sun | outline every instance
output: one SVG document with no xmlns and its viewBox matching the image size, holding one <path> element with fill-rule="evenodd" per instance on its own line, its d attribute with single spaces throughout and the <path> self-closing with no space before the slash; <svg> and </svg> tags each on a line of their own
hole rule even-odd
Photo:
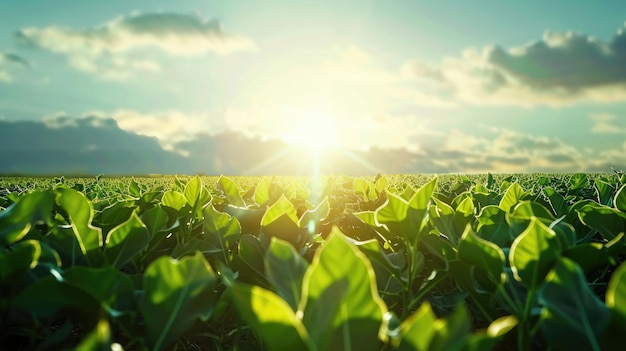
<svg viewBox="0 0 626 351">
<path fill-rule="evenodd" d="M 338 145 L 337 129 L 334 117 L 330 114 L 317 112 L 309 112 L 297 116 L 293 116 L 289 124 L 291 128 L 286 131 L 285 140 L 292 145 L 311 151 L 319 152 L 331 149 Z"/>
</svg>

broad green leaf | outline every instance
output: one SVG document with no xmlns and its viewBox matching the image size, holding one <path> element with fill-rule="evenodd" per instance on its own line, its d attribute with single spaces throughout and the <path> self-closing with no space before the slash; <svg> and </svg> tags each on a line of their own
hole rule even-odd
<svg viewBox="0 0 626 351">
<path fill-rule="evenodd" d="M 34 191 L 34 192 L 20 196 L 15 203 L 5 209 L 0 211 L 0 246 L 4 246 L 12 244 L 22 239 L 36 222 L 45 221 L 49 218 L 54 202 L 54 193 L 49 191 Z"/>
<path fill-rule="evenodd" d="M 80 266 L 76 266 L 68 269 L 63 272 L 63 277 L 65 282 L 86 292 L 103 306 L 110 313 L 112 317 L 117 317 L 118 312 L 129 311 L 134 310 L 134 287 L 133 283 L 129 277 L 116 269 L 112 267 L 100 268 L 95 268 Z"/>
<path fill-rule="evenodd" d="M 602 179 L 595 179 L 594 182 L 594 186 L 596 189 L 598 195 L 598 199 L 599 203 L 607 206 L 611 205 L 612 198 L 615 193 L 614 191 L 614 187 L 606 181 Z"/>
<path fill-rule="evenodd" d="M 35 240 L 25 240 L 10 247 L 10 249 L 0 253 L 0 284 L 4 283 L 9 278 L 16 274 L 32 269 L 36 267 L 42 250 L 40 242 Z M 11 283 L 9 280 L 7 283 Z"/>
<path fill-rule="evenodd" d="M 544 337 L 555 350 L 572 350 L 576 349 L 593 350 L 601 350 L 599 338 L 604 331 L 609 319 L 609 311 L 588 286 L 585 276 L 579 266 L 568 258 L 562 257 L 546 279 L 546 284 L 540 292 L 540 300 L 544 307 L 541 316 L 541 330 Z"/>
<path fill-rule="evenodd" d="M 200 177 L 196 175 L 186 185 L 184 191 L 184 195 L 187 201 L 192 207 L 197 208 L 203 208 L 211 199 L 211 195 L 205 188 L 202 184 Z"/>
<path fill-rule="evenodd" d="M 364 211 L 360 212 L 354 212 L 353 215 L 366 224 L 370 226 L 386 239 L 390 240 L 394 237 L 388 230 L 376 221 L 376 213 L 373 211 Z"/>
<path fill-rule="evenodd" d="M 229 178 L 224 176 L 220 176 L 217 183 L 219 189 L 222 190 L 229 204 L 239 207 L 247 207 L 241 195 L 239 185 L 235 182 Z"/>
<path fill-rule="evenodd" d="M 335 227 L 322 248 L 316 252 L 314 259 L 305 276 L 303 284 L 304 290 L 298 313 L 303 313 L 303 322 L 319 350 L 379 350 L 378 337 L 386 308 L 377 291 L 374 272 L 370 262 L 355 246 L 347 241 L 339 230 Z"/>
<path fill-rule="evenodd" d="M 536 202 L 528 201 L 522 201 L 516 205 L 512 211 L 512 216 L 522 219 L 530 220 L 532 217 L 536 217 L 546 224 L 552 223 L 556 219 L 549 210 L 542 205 Z"/>
<path fill-rule="evenodd" d="M 253 197 L 256 204 L 260 206 L 265 204 L 270 201 L 270 186 L 271 178 L 267 177 L 264 177 L 255 188 L 254 195 Z"/>
<path fill-rule="evenodd" d="M 276 238 L 272 238 L 270 245 L 265 255 L 265 269 L 268 281 L 270 282 L 278 294 L 287 302 L 294 312 L 297 311 L 301 296 L 304 275 L 309 265 L 295 250 L 291 244 Z"/>
<path fill-rule="evenodd" d="M 510 212 L 513 207 L 520 201 L 525 193 L 521 186 L 517 183 L 512 183 L 509 187 L 505 192 L 500 202 L 499 206 L 502 210 L 506 212 Z"/>
<path fill-rule="evenodd" d="M 626 212 L 626 185 L 623 185 L 615 194 L 613 204 L 615 208 L 623 212 Z"/>
<path fill-rule="evenodd" d="M 481 238 L 476 235 L 468 223 L 462 237 L 458 249 L 458 254 L 460 259 L 473 265 L 487 272 L 489 277 L 495 284 L 499 284 L 503 279 L 502 275 L 505 258 L 503 251 L 495 244 Z"/>
<path fill-rule="evenodd" d="M 626 321 L 626 263 L 622 263 L 613 273 L 607 287 L 606 296 L 606 304 L 609 308 L 618 312 L 624 321 Z"/>
<path fill-rule="evenodd" d="M 145 211 L 141 214 L 140 219 L 145 225 L 150 235 L 151 239 L 151 243 L 155 243 L 161 240 L 168 232 L 166 227 L 169 220 L 169 217 L 166 211 L 160 206 L 156 206 Z"/>
<path fill-rule="evenodd" d="M 131 179 L 131 181 L 128 186 L 128 190 L 130 194 L 131 195 L 136 198 L 142 197 L 141 196 L 141 189 L 139 185 L 135 180 L 136 179 Z"/>
<path fill-rule="evenodd" d="M 319 233 L 319 222 L 327 218 L 330 212 L 330 205 L 328 201 L 328 198 L 324 198 L 319 204 L 318 206 L 311 210 L 309 210 L 303 213 L 299 220 L 299 224 L 300 228 L 306 228 L 310 236 L 314 234 Z"/>
<path fill-rule="evenodd" d="M 416 236 L 420 226 L 417 219 L 409 218 L 409 203 L 398 195 L 388 193 L 386 202 L 375 211 L 376 222 L 381 225 L 384 225 L 393 236 L 400 236 L 406 238 Z"/>
<path fill-rule="evenodd" d="M 582 173 L 573 174 L 570 180 L 570 191 L 575 192 L 577 192 L 583 189 L 589 185 L 589 180 L 586 174 Z"/>
<path fill-rule="evenodd" d="M 269 351 L 282 351 L 303 350 L 314 351 L 319 350 L 310 338 L 301 320 L 297 318 L 295 313 L 285 301 L 275 294 L 258 286 L 253 286 L 237 283 L 229 287 L 234 306 L 243 318 L 261 338 Z"/>
<path fill-rule="evenodd" d="M 174 209 L 179 212 L 187 204 L 187 200 L 185 196 L 181 193 L 177 191 L 173 190 L 168 190 L 170 191 L 165 192 L 161 201 L 161 205 L 169 207 Z"/>
<path fill-rule="evenodd" d="M 509 258 L 510 264 L 514 274 L 515 279 L 523 283 L 531 289 L 538 286 L 544 279 L 546 275 L 551 269 L 560 256 L 561 252 L 561 248 L 555 233 L 539 220 L 535 218 L 533 218 L 525 231 L 520 234 L 514 241 L 511 247 Z"/>
<path fill-rule="evenodd" d="M 582 223 L 601 234 L 605 239 L 610 240 L 614 238 L 620 233 L 625 231 L 626 214 L 616 209 L 594 203 L 589 203 L 576 210 Z"/>
<path fill-rule="evenodd" d="M 238 267 L 242 278 L 249 278 L 251 282 L 264 286 L 268 283 L 265 282 L 265 264 L 264 260 L 265 254 L 265 250 L 258 238 L 251 235 L 243 235 L 239 241 L 238 254 L 233 257 L 233 261 L 242 263 L 242 267 Z"/>
<path fill-rule="evenodd" d="M 568 205 L 566 200 L 562 195 L 552 188 L 544 188 L 543 191 L 548 198 L 554 214 L 558 217 L 560 217 L 567 214 L 568 209 Z"/>
<path fill-rule="evenodd" d="M 494 243 L 500 247 L 509 247 L 513 239 L 507 222 L 506 221 L 506 217 L 507 213 L 497 206 L 493 205 L 489 205 L 484 207 L 477 218 L 478 222 L 477 233 L 480 237 Z"/>
<path fill-rule="evenodd" d="M 144 296 L 140 302 L 139 309 L 143 316 L 146 328 L 146 337 L 149 347 L 154 350 L 159 350 L 163 349 L 179 338 L 186 331 L 195 324 L 198 319 L 207 320 L 210 316 L 214 307 L 216 296 L 214 289 L 218 278 L 202 255 L 198 253 L 194 256 L 186 256 L 180 260 L 176 260 L 163 256 L 153 262 L 146 270 L 144 277 Z"/>
<path fill-rule="evenodd" d="M 274 236 L 291 243 L 298 248 L 301 241 L 299 222 L 296 209 L 290 201 L 283 195 L 279 199 L 267 209 L 261 221 L 261 230 L 265 235 Z"/>
<path fill-rule="evenodd" d="M 436 333 L 435 324 L 437 319 L 428 302 L 422 304 L 418 310 L 411 315 L 401 324 L 400 329 L 399 342 L 397 348 L 398 351 L 414 351 L 429 350 L 432 340 Z"/>
<path fill-rule="evenodd" d="M 297 212 L 293 204 L 283 195 L 273 204 L 267 209 L 261 221 L 261 226 L 266 226 L 270 224 L 282 216 L 285 215 L 295 224 L 297 225 L 299 221 L 297 216 Z"/>
<path fill-rule="evenodd" d="M 92 203 L 87 199 L 85 195 L 70 188 L 59 187 L 54 190 L 60 195 L 57 198 L 58 204 L 66 211 L 70 218 L 72 231 L 73 231 L 79 244 L 81 251 L 86 257 L 90 265 L 99 265 L 104 258 L 100 249 L 103 245 L 102 233 L 101 229 L 92 225 L 94 214 Z"/>
<path fill-rule="evenodd" d="M 125 222 L 112 229 L 107 236 L 105 246 L 105 253 L 109 263 L 115 267 L 120 268 L 125 264 L 131 260 L 140 252 L 147 247 L 150 242 L 150 234 L 147 228 L 134 211 L 130 218 Z"/>
<path fill-rule="evenodd" d="M 214 247 L 224 253 L 225 262 L 228 262 L 228 256 L 229 250 L 234 249 L 241 233 L 241 227 L 237 218 L 230 216 L 229 214 L 217 211 L 213 206 L 208 206 L 204 212 L 204 221 L 205 239 Z"/>
<path fill-rule="evenodd" d="M 440 319 L 436 321 L 434 327 L 436 332 L 429 346 L 430 349 L 435 350 L 446 350 L 448 351 L 461 350 L 465 344 L 470 332 L 471 325 L 467 310 L 463 304 L 462 304 L 455 308 L 455 311 L 444 319 Z"/>
</svg>

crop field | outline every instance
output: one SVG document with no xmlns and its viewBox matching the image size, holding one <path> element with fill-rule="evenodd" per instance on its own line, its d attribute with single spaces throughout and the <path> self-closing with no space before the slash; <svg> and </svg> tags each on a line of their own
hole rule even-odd
<svg viewBox="0 0 626 351">
<path fill-rule="evenodd" d="M 617 172 L 609 174 L 415 175 L 379 175 L 367 178 L 332 176 L 316 178 L 163 176 L 124 178 L 48 178 L 0 177 L 0 349 L 7 350 L 472 350 L 622 350 L 626 342 L 626 174 Z"/>
</svg>

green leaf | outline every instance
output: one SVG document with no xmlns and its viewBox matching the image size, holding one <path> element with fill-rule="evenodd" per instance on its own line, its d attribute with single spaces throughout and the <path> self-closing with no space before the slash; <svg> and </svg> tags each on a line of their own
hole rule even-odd
<svg viewBox="0 0 626 351">
<path fill-rule="evenodd" d="M 70 218 L 72 230 L 79 244 L 81 250 L 87 259 L 90 265 L 99 265 L 104 258 L 100 249 L 103 245 L 102 230 L 92 225 L 94 214 L 92 203 L 81 193 L 69 188 L 59 187 L 54 190 L 60 195 L 57 198 L 58 204 L 66 211 Z"/>
<path fill-rule="evenodd" d="M 624 213 L 619 210 L 606 206 L 597 204 L 592 202 L 584 205 L 580 208 L 576 210 L 582 223 L 601 234 L 603 238 L 610 240 L 616 237 L 620 233 L 625 232 L 625 225 L 626 213 Z"/>
<path fill-rule="evenodd" d="M 624 321 L 626 321 L 626 263 L 622 263 L 613 273 L 607 287 L 606 296 L 606 304 L 609 308 L 618 312 Z"/>
<path fill-rule="evenodd" d="M 211 199 L 210 193 L 206 190 L 202 184 L 200 177 L 196 175 L 186 185 L 184 191 L 184 195 L 187 201 L 192 207 L 197 208 L 203 208 Z"/>
<path fill-rule="evenodd" d="M 134 286 L 129 277 L 116 269 L 111 267 L 101 268 L 95 268 L 80 266 L 68 268 L 63 273 L 64 282 L 73 286 L 87 293 L 97 301 L 111 314 L 111 317 L 117 317 L 120 312 L 127 311 L 132 311 L 135 309 L 134 292 Z"/>
<path fill-rule="evenodd" d="M 567 258 L 563 257 L 546 278 L 546 284 L 540 292 L 540 300 L 544 307 L 541 316 L 541 330 L 544 337 L 554 349 L 563 350 L 583 349 L 588 350 L 600 350 L 599 338 L 604 331 L 609 319 L 609 312 L 606 306 L 599 300 L 588 286 L 584 274 L 577 264 Z"/>
<path fill-rule="evenodd" d="M 225 261 L 223 262 L 228 262 L 228 258 L 229 251 L 235 247 L 241 233 L 241 227 L 237 218 L 230 216 L 229 214 L 217 211 L 213 206 L 208 206 L 204 212 L 204 222 L 205 238 L 214 248 L 218 249 L 224 253 Z"/>
<path fill-rule="evenodd" d="M 181 193 L 177 191 L 173 190 L 168 190 L 170 191 L 165 192 L 161 201 L 161 205 L 175 209 L 176 211 L 180 211 L 187 204 L 187 200 L 185 196 Z"/>
<path fill-rule="evenodd" d="M 586 174 L 582 173 L 573 174 L 570 180 L 570 191 L 575 192 L 577 192 L 583 189 L 589 185 L 589 180 Z"/>
<path fill-rule="evenodd" d="M 461 350 L 465 344 L 470 332 L 471 325 L 467 310 L 463 304 L 462 304 L 455 308 L 455 311 L 444 319 L 438 319 L 434 326 L 436 332 L 432 340 L 429 348 L 433 350 L 446 350 L 448 351 Z"/>
<path fill-rule="evenodd" d="M 428 350 L 432 340 L 436 333 L 435 324 L 437 319 L 428 302 L 422 304 L 418 310 L 407 318 L 400 326 L 400 334 L 398 338 L 399 343 L 397 349 L 399 351 L 415 351 Z"/>
<path fill-rule="evenodd" d="M 521 200 L 525 193 L 521 186 L 517 183 L 512 183 L 509 187 L 505 192 L 500 202 L 499 206 L 502 210 L 506 212 L 510 212 L 513 207 Z"/>
<path fill-rule="evenodd" d="M 267 177 L 264 177 L 255 188 L 254 195 L 253 197 L 256 204 L 260 206 L 265 204 L 270 201 L 270 190 L 271 178 Z"/>
<path fill-rule="evenodd" d="M 269 236 L 274 236 L 289 242 L 298 247 L 301 240 L 299 222 L 296 209 L 290 201 L 283 195 L 276 202 L 267 209 L 261 220 L 261 232 Z"/>
<path fill-rule="evenodd" d="M 146 270 L 144 277 L 144 295 L 140 303 L 140 310 L 144 318 L 147 341 L 151 349 L 160 350 L 166 347 L 177 339 L 186 331 L 195 324 L 198 319 L 207 320 L 210 316 L 214 307 L 216 296 L 215 288 L 218 278 L 202 255 L 198 253 L 194 256 L 186 256 L 180 260 L 176 260 L 163 256 L 154 261 Z"/>
<path fill-rule="evenodd" d="M 615 194 L 614 201 L 613 203 L 615 208 L 623 212 L 626 212 L 626 185 L 625 183 Z"/>
<path fill-rule="evenodd" d="M 560 256 L 561 252 L 561 248 L 555 233 L 539 220 L 535 218 L 532 218 L 526 230 L 519 235 L 514 241 L 511 248 L 509 258 L 510 264 L 514 274 L 515 279 L 523 283 L 531 289 L 538 286 L 544 279 L 546 275 Z"/>
<path fill-rule="evenodd" d="M 21 273 L 36 267 L 42 250 L 40 242 L 35 240 L 25 240 L 14 245 L 8 250 L 0 253 L 0 283 L 3 283 L 8 280 L 16 274 Z"/>
<path fill-rule="evenodd" d="M 265 269 L 268 280 L 276 290 L 277 293 L 287 302 L 294 312 L 297 311 L 301 296 L 304 275 L 309 265 L 295 250 L 293 246 L 286 242 L 273 237 L 265 256 Z"/>
<path fill-rule="evenodd" d="M 105 246 L 105 253 L 110 264 L 115 267 L 120 268 L 125 264 L 131 260 L 140 252 L 147 247 L 150 242 L 150 235 L 147 228 L 134 211 L 130 218 L 125 222 L 112 229 L 107 236 Z"/>
<path fill-rule="evenodd" d="M 242 317 L 259 335 L 269 351 L 282 351 L 303 350 L 314 351 L 318 349 L 312 341 L 301 321 L 287 303 L 277 295 L 260 287 L 234 283 L 229 288 L 234 306 Z"/>
<path fill-rule="evenodd" d="M 299 308 L 299 313 L 303 313 L 303 322 L 319 350 L 379 350 L 378 336 L 386 310 L 386 306 L 378 294 L 374 272 L 368 259 L 352 244 L 347 241 L 339 230 L 335 227 L 331 232 L 325 245 L 317 251 L 304 279 L 304 292 Z"/>
<path fill-rule="evenodd" d="M 543 191 L 548 198 L 554 214 L 558 217 L 560 217 L 567 214 L 568 210 L 568 205 L 566 199 L 559 193 L 555 190 L 551 188 L 544 188 Z"/>
<path fill-rule="evenodd" d="M 476 235 L 468 223 L 459 244 L 458 253 L 460 259 L 473 265 L 487 272 L 488 276 L 495 284 L 499 284 L 503 279 L 502 275 L 505 258 L 503 251 L 495 244 L 481 238 Z"/>
<path fill-rule="evenodd" d="M 477 233 L 480 237 L 491 242 L 492 242 L 500 247 L 509 247 L 512 240 L 513 240 L 506 218 L 507 213 L 497 206 L 491 205 L 484 207 L 477 218 L 478 222 Z"/>
<path fill-rule="evenodd" d="M 22 239 L 36 222 L 45 221 L 49 218 L 54 202 L 54 193 L 47 191 L 34 191 L 34 192 L 20 196 L 16 202 L 4 210 L 0 211 L 0 246 L 4 246 L 12 244 Z"/>
<path fill-rule="evenodd" d="M 247 207 L 241 195 L 240 190 L 238 184 L 229 178 L 224 176 L 220 176 L 217 183 L 219 189 L 222 190 L 229 204 L 239 207 Z"/>
<path fill-rule="evenodd" d="M 327 197 L 318 204 L 318 206 L 311 210 L 309 210 L 303 213 L 299 220 L 299 224 L 300 228 L 306 228 L 310 236 L 314 234 L 319 233 L 320 229 L 319 222 L 327 218 L 330 212 L 330 205 Z"/>
</svg>

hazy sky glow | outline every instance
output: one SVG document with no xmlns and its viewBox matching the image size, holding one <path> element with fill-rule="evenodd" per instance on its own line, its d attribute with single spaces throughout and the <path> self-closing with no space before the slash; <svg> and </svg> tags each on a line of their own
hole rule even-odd
<svg viewBox="0 0 626 351">
<path fill-rule="evenodd" d="M 552 1 L 505 2 L 448 0 L 436 1 L 202 1 L 34 1 L 0 1 L 0 122 L 37 121 L 50 130 L 86 125 L 76 119 L 92 121 L 114 119 L 118 127 L 128 133 L 157 138 L 159 147 L 183 157 L 193 157 L 205 138 L 227 135 L 269 141 L 276 139 L 301 147 L 317 141 L 321 144 L 371 155 L 382 150 L 396 150 L 408 155 L 402 167 L 374 164 L 370 168 L 390 172 L 434 172 L 609 171 L 626 167 L 626 2 Z M 217 167 L 198 171 L 219 172 Z"/>
</svg>

